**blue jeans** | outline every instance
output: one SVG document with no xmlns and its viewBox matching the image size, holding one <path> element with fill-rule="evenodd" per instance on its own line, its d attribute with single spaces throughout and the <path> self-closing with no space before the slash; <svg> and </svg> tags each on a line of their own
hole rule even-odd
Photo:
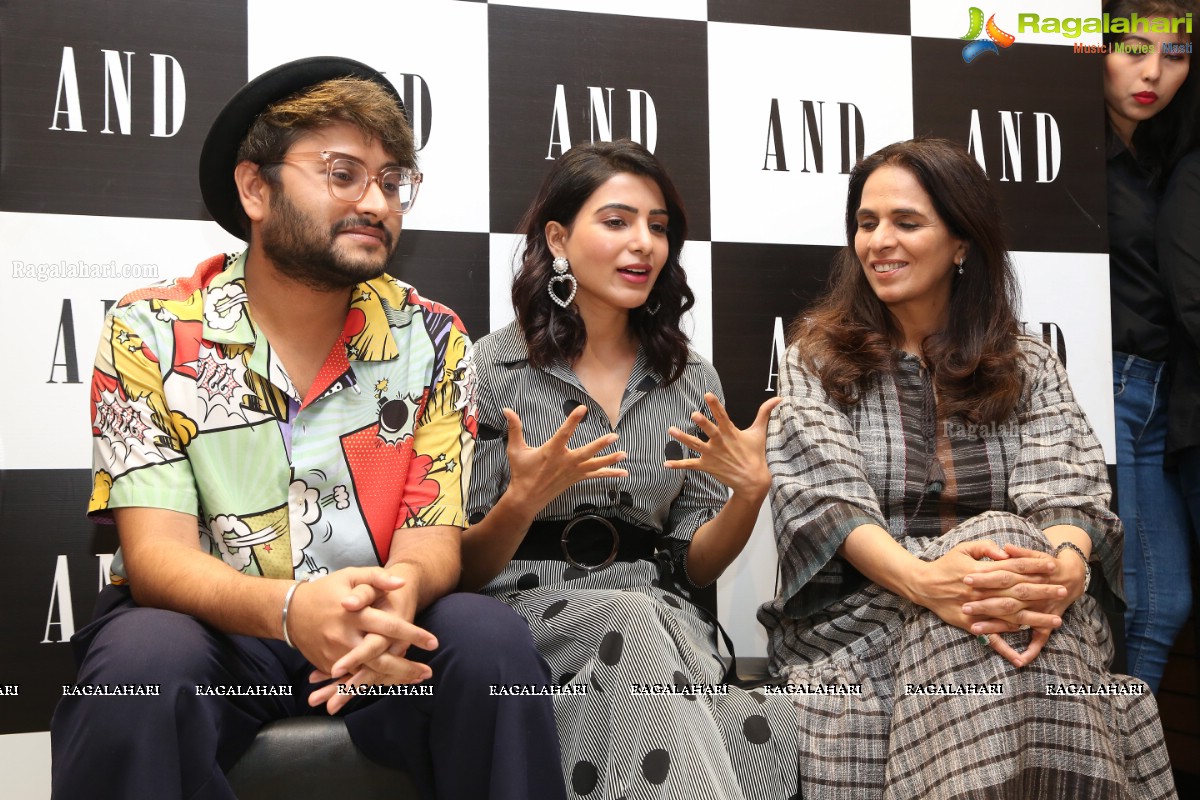
<svg viewBox="0 0 1200 800">
<path fill-rule="evenodd" d="M 1177 473 L 1164 471 L 1168 387 L 1164 378 L 1165 364 L 1114 352 L 1114 410 L 1116 429 L 1118 513 L 1125 527 L 1124 578 L 1128 606 L 1126 616 L 1128 670 L 1157 692 L 1172 644 L 1191 611 L 1189 524 Z"/>
</svg>

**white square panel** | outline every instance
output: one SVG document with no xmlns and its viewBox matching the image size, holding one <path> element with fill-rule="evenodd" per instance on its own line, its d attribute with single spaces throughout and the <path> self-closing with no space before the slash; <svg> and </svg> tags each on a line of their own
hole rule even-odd
<svg viewBox="0 0 1200 800">
<path fill-rule="evenodd" d="M 774 597 L 778 554 L 775 542 L 773 519 L 768 499 L 762 505 L 749 541 L 741 553 L 719 578 L 717 586 L 717 604 L 719 619 L 729 632 L 739 656 L 760 657 L 767 654 L 767 637 L 765 628 L 756 621 L 757 608 Z"/>
<path fill-rule="evenodd" d="M 686 241 L 680 259 L 685 271 L 689 285 L 695 296 L 695 304 L 692 309 L 681 321 L 682 328 L 691 341 L 692 347 L 709 361 L 713 360 L 712 277 L 712 266 L 711 243 L 706 241 Z"/>
<path fill-rule="evenodd" d="M 1108 255 L 1102 254 L 1049 253 L 1024 251 L 1011 253 L 1022 287 L 1022 318 L 1031 334 L 1040 335 L 1042 323 L 1053 323 L 1061 333 L 1067 356 L 1067 373 L 1076 399 L 1086 414 L 1104 449 L 1108 463 L 1115 463 L 1115 428 L 1113 415 L 1111 321 L 1109 314 L 1109 286 Z"/>
<path fill-rule="evenodd" d="M 91 465 L 89 393 L 95 355 L 107 301 L 117 301 L 126 293 L 167 279 L 191 275 L 199 262 L 221 252 L 240 251 L 245 245 L 211 222 L 107 217 L 0 213 L 0 237 L 14 269 L 0 271 L 0 333 L 7 341 L 24 343 L 7 349 L 4 367 L 18 390 L 5 400 L 0 420 L 7 469 L 44 469 L 85 468 Z M 70 300 L 75 349 L 70 352 L 60 331 L 65 300 Z M 17 277 L 27 264 L 46 267 L 40 271 L 44 279 Z M 87 277 L 54 277 L 86 264 Z M 79 383 L 69 383 L 65 365 L 71 358 Z M 30 425 L 28 413 L 33 409 L 42 424 Z"/>
<path fill-rule="evenodd" d="M 489 285 L 490 331 L 495 331 L 514 321 L 515 317 L 511 296 L 512 281 L 524 249 L 524 236 L 517 234 L 500 234 L 490 234 Z"/>
<path fill-rule="evenodd" d="M 23 798 L 27 800 L 48 800 L 51 796 L 51 745 L 49 732 L 0 735 L 0 768 L 5 776 L 5 790 L 10 796 Z"/>
<path fill-rule="evenodd" d="M 805 244 L 837 244 L 843 242 L 842 218 L 848 174 L 860 148 L 864 155 L 912 135 L 911 53 L 908 36 L 710 23 L 709 79 L 712 222 L 712 241 Z M 861 115 L 863 135 L 858 143 L 856 120 Z M 777 109 L 778 126 L 773 124 L 773 104 Z"/>
<path fill-rule="evenodd" d="M 308 56 L 333 55 L 355 59 L 382 71 L 404 95 L 404 76 L 415 76 L 408 82 L 414 96 L 404 98 L 416 130 L 428 126 L 428 136 L 417 156 L 425 178 L 415 210 L 404 219 L 406 227 L 429 230 L 487 232 L 489 215 L 487 183 L 489 158 L 488 67 L 487 8 L 482 4 L 436 0 L 392 2 L 373 7 L 369 15 L 354 17 L 355 23 L 342 34 L 335 35 L 331 27 L 344 8 L 313 0 L 285 3 L 252 0 L 248 7 L 248 72 L 253 77 L 276 65 Z"/>
</svg>

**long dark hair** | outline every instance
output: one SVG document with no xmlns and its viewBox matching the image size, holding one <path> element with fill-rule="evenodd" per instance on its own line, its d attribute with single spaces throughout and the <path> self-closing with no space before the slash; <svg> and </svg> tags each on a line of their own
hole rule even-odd
<svg viewBox="0 0 1200 800">
<path fill-rule="evenodd" d="M 905 168 L 916 178 L 952 235 L 969 243 L 962 274 L 953 276 L 947 326 L 922 341 L 923 358 L 932 370 L 941 418 L 959 415 L 971 422 L 1001 422 L 1009 417 L 1018 403 L 1023 384 L 1016 339 L 1020 330 L 1015 311 L 1019 304 L 1017 283 L 1006 246 L 998 203 L 984 172 L 962 147 L 945 139 L 921 138 L 889 145 L 859 162 L 850 175 L 845 215 L 846 246 L 835 260 L 826 294 L 791 326 L 790 337 L 799 343 L 801 357 L 820 378 L 826 391 L 837 401 L 851 406 L 874 373 L 893 371 L 901 333 L 892 314 L 874 292 L 855 253 L 856 217 L 867 178 L 883 165 Z"/>
<path fill-rule="evenodd" d="M 1180 158 L 1200 144 L 1200 69 L 1196 65 L 1193 58 L 1187 76 L 1172 100 L 1161 112 L 1137 125 L 1132 138 L 1133 148 L 1139 160 L 1154 173 L 1156 182 L 1164 184 Z M 1107 0 L 1102 11 L 1114 18 L 1129 18 L 1134 14 L 1143 19 L 1151 17 L 1182 18 L 1187 14 L 1200 12 L 1200 5 L 1193 0 Z M 1111 50 L 1112 45 L 1122 40 L 1127 33 L 1104 33 L 1103 43 Z M 1115 136 L 1106 109 L 1105 119 L 1109 137 Z M 1190 41 L 1193 35 L 1181 31 Z"/>
<path fill-rule="evenodd" d="M 574 304 L 565 309 L 553 303 L 546 291 L 552 272 L 552 255 L 545 237 L 546 224 L 554 220 L 570 230 L 583 204 L 606 181 L 621 172 L 644 176 L 655 182 L 662 193 L 668 213 L 668 258 L 657 279 L 646 305 L 658 304 L 658 312 L 650 315 L 644 306 L 630 311 L 629 326 L 641 344 L 651 368 L 669 383 L 679 379 L 687 365 L 688 341 L 680 327 L 681 316 L 694 305 L 694 297 L 679 259 L 687 233 L 687 218 L 678 192 L 659 160 L 642 145 L 627 139 L 578 145 L 563 155 L 554 165 L 520 224 L 517 232 L 525 235 L 524 255 L 511 289 L 517 319 L 527 344 L 531 364 L 542 367 L 558 359 L 570 363 L 582 353 L 587 335 L 585 324 Z"/>
</svg>

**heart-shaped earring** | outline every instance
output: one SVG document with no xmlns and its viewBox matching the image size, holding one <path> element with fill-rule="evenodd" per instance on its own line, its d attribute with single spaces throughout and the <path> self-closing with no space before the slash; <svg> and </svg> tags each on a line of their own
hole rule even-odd
<svg viewBox="0 0 1200 800">
<path fill-rule="evenodd" d="M 577 293 L 578 283 L 575 277 L 567 272 L 569 268 L 569 261 L 563 257 L 556 257 L 552 263 L 552 269 L 556 274 L 550 278 L 548 285 L 548 292 L 553 302 L 565 309 L 570 305 Z M 564 300 L 556 289 L 559 283 L 570 286 L 568 295 Z"/>
</svg>

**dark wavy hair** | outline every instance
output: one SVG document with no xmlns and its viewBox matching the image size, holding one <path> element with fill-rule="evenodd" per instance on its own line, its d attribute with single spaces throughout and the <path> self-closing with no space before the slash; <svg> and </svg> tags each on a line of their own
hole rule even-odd
<svg viewBox="0 0 1200 800">
<path fill-rule="evenodd" d="M 850 175 L 845 215 L 846 246 L 838 255 L 831 271 L 828 291 L 790 327 L 789 338 L 798 343 L 801 357 L 820 379 L 825 390 L 839 403 L 853 405 L 875 372 L 891 372 L 896 366 L 896 348 L 901 342 L 900 331 L 893 315 L 872 289 L 854 249 L 858 212 L 866 180 L 882 165 L 908 169 L 930 197 L 935 210 L 952 235 L 969 243 L 962 274 L 953 274 L 947 326 L 922 341 L 923 358 L 932 372 L 940 418 L 959 416 L 973 423 L 1001 422 L 1009 417 L 1018 403 L 1023 386 L 1017 342 L 1020 327 L 1015 311 L 1019 304 L 1019 290 L 1006 245 L 998 202 L 982 169 L 962 147 L 945 139 L 921 138 L 892 144 L 858 162 Z"/>
<path fill-rule="evenodd" d="M 1172 101 L 1161 112 L 1137 125 L 1132 138 L 1133 148 L 1139 160 L 1152 171 L 1157 184 L 1164 184 L 1180 158 L 1200 145 L 1200 68 L 1193 55 L 1188 74 Z M 1188 12 L 1200 17 L 1200 4 L 1193 0 L 1107 0 L 1102 11 L 1114 18 L 1129 18 L 1135 13 L 1141 18 L 1158 17 L 1182 19 Z M 1103 35 L 1104 44 L 1110 48 L 1130 34 L 1109 32 Z M 1109 137 L 1115 136 L 1106 110 L 1104 118 Z M 1194 35 L 1179 31 L 1190 41 L 1194 42 Z"/>
<path fill-rule="evenodd" d="M 644 350 L 650 367 L 669 383 L 679 379 L 687 365 L 688 341 L 680 326 L 681 316 L 694 305 L 694 297 L 679 259 L 687 233 L 687 219 L 679 193 L 660 161 L 641 144 L 626 139 L 617 141 L 583 144 L 572 148 L 555 163 L 517 229 L 525 238 L 524 254 L 512 287 L 512 297 L 518 323 L 525 337 L 532 365 L 542 367 L 558 359 L 571 363 L 582 353 L 587 335 L 585 324 L 574 304 L 562 309 L 550 299 L 547 289 L 551 276 L 553 256 L 546 241 L 545 228 L 553 220 L 570 230 L 587 199 L 607 180 L 623 172 L 646 177 L 655 182 L 663 195 L 668 213 L 668 256 L 652 290 L 647 304 L 660 303 L 658 312 L 650 315 L 643 306 L 630 311 L 629 324 Z"/>
</svg>

